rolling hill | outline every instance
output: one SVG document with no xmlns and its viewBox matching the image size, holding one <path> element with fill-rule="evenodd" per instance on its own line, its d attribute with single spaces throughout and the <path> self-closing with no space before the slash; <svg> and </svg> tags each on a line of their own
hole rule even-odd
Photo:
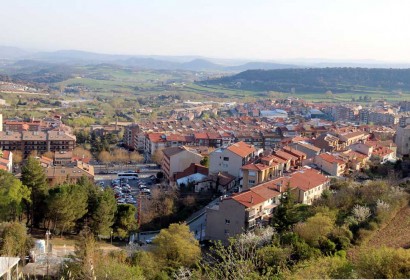
<svg viewBox="0 0 410 280">
<path fill-rule="evenodd" d="M 235 75 L 199 82 L 199 84 L 206 85 L 217 85 L 227 88 L 257 91 L 268 91 L 314 93 L 323 93 L 330 90 L 334 93 L 339 93 L 361 91 L 397 91 L 401 90 L 406 91 L 410 91 L 410 69 L 381 69 L 359 68 L 307 68 L 303 69 L 256 70 L 248 70 Z"/>
</svg>

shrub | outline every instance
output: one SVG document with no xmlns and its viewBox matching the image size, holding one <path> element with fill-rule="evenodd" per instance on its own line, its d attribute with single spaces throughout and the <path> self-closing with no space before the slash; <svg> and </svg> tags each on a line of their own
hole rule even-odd
<svg viewBox="0 0 410 280">
<path fill-rule="evenodd" d="M 410 251 L 402 248 L 398 249 L 383 247 L 375 249 L 367 250 L 369 249 L 364 250 L 360 253 L 359 258 L 356 265 L 356 268 L 359 274 L 359 277 L 366 278 L 377 278 L 381 279 L 388 278 L 401 278 L 403 279 L 410 278 Z"/>
</svg>

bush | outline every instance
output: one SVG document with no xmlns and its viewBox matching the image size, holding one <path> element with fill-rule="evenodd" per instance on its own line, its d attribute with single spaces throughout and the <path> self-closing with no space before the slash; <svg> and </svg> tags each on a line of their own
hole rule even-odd
<svg viewBox="0 0 410 280">
<path fill-rule="evenodd" d="M 367 250 L 369 249 L 364 250 L 360 253 L 359 258 L 356 265 L 356 268 L 359 274 L 359 277 L 366 278 L 374 278 L 378 279 L 393 278 L 399 278 L 406 279 L 410 278 L 410 251 L 402 248 L 398 249 L 383 247 L 382 248 Z"/>
</svg>

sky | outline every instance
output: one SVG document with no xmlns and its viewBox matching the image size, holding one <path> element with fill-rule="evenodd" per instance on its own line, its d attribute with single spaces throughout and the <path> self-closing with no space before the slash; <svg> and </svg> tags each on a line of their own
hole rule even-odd
<svg viewBox="0 0 410 280">
<path fill-rule="evenodd" d="M 299 59 L 324 59 L 347 60 L 372 59 L 381 61 L 410 62 L 410 1 L 402 0 L 148 0 L 0 0 L 0 45 L 20 47 L 24 49 L 51 51 L 65 49 L 73 49 L 103 53 L 143 55 L 198 55 L 217 58 L 234 58 L 276 60 Z"/>
</svg>

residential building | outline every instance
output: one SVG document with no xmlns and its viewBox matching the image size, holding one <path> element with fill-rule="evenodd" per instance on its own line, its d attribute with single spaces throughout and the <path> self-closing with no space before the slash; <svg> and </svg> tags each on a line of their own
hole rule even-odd
<svg viewBox="0 0 410 280">
<path fill-rule="evenodd" d="M 236 177 L 240 177 L 240 171 L 242 166 L 248 163 L 256 157 L 257 151 L 254 146 L 247 144 L 244 142 L 239 142 L 231 145 L 227 147 L 223 147 L 215 149 L 209 156 L 209 170 L 210 174 L 216 174 L 220 172 L 226 172 L 231 175 Z"/>
<path fill-rule="evenodd" d="M 323 171 L 331 175 L 332 176 L 342 176 L 346 171 L 347 163 L 339 157 L 335 155 L 329 153 L 325 153 L 319 155 L 314 158 L 314 163 Z"/>
<path fill-rule="evenodd" d="M 207 208 L 206 240 L 220 240 L 226 244 L 229 238 L 255 228 L 260 225 L 268 224 L 273 214 L 274 210 L 280 203 L 280 199 L 283 193 L 289 188 L 295 195 L 297 202 L 306 204 L 310 204 L 316 199 L 320 197 L 323 191 L 329 188 L 330 180 L 316 170 L 312 169 L 303 169 L 288 176 L 275 179 L 255 186 L 240 193 L 227 197 L 221 197 L 220 203 Z"/>
<path fill-rule="evenodd" d="M 410 125 L 407 125 L 403 127 L 401 126 L 397 127 L 395 139 L 395 143 L 397 146 L 397 153 L 401 156 L 408 156 L 410 153 Z"/>
<path fill-rule="evenodd" d="M 162 169 L 166 178 L 171 182 L 175 182 L 175 178 L 174 175 L 179 172 L 182 172 L 189 167 L 192 163 L 196 164 L 200 164 L 200 162 L 203 158 L 203 156 L 199 154 L 193 149 L 183 146 L 178 147 L 171 147 L 163 149 Z"/>
<path fill-rule="evenodd" d="M 307 142 L 301 141 L 302 142 L 298 142 L 289 144 L 289 146 L 296 150 L 303 152 L 306 156 L 306 159 L 310 159 L 320 154 L 321 150 L 320 148 L 313 145 Z"/>
<path fill-rule="evenodd" d="M 67 133 L 63 131 L 24 131 L 20 132 L 10 131 L 4 131 L 0 133 L 0 146 L 2 150 L 19 151 L 23 153 L 24 157 L 27 157 L 31 152 L 36 151 L 41 154 L 49 151 L 54 152 L 67 151 L 71 151 L 74 149 L 76 141 L 76 137 Z"/>
</svg>

